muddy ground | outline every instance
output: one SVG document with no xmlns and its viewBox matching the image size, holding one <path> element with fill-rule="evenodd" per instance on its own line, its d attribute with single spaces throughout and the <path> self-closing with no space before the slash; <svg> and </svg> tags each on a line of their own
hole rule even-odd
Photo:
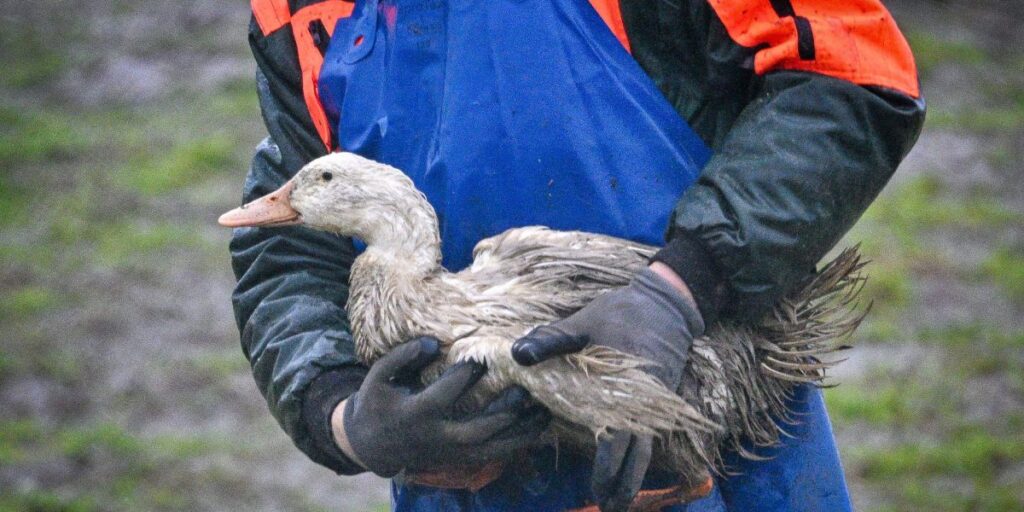
<svg viewBox="0 0 1024 512">
<path fill-rule="evenodd" d="M 0 2 L 0 314 L 0 511 L 183 510 L 386 510 L 386 483 L 374 477 L 338 478 L 299 455 L 268 415 L 241 354 L 228 299 L 233 283 L 226 252 L 228 232 L 215 226 L 216 214 L 236 204 L 250 152 L 263 134 L 251 81 L 253 69 L 245 42 L 247 2 Z M 1020 180 L 1024 127 L 1024 16 L 1012 1 L 901 1 L 889 3 L 915 49 L 930 110 L 923 137 L 885 192 L 842 244 L 860 243 L 874 261 L 867 291 L 875 306 L 827 395 L 858 510 L 1024 511 L 1024 180 Z"/>
</svg>

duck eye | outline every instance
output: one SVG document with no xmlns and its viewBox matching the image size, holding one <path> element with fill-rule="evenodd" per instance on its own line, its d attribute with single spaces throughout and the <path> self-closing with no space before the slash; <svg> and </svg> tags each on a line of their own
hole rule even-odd
<svg viewBox="0 0 1024 512">
<path fill-rule="evenodd" d="M 331 181 L 334 175 L 330 172 L 323 172 L 321 176 L 321 178 L 325 181 Z"/>
</svg>

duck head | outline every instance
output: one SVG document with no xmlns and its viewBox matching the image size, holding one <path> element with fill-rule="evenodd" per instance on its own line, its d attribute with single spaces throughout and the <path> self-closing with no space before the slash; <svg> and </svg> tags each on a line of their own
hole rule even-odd
<svg viewBox="0 0 1024 512">
<path fill-rule="evenodd" d="M 289 181 L 277 190 L 222 215 L 218 220 L 221 225 L 229 227 L 267 227 L 301 225 L 363 240 L 369 246 L 400 252 L 404 250 L 422 254 L 426 249 L 429 254 L 439 253 L 439 238 L 436 214 L 424 196 L 407 176 L 393 167 L 350 153 L 332 153 L 308 163 Z"/>
</svg>

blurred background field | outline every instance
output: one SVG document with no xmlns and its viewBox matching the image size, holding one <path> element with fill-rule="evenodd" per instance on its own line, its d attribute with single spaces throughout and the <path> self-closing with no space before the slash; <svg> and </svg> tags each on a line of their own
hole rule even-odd
<svg viewBox="0 0 1024 512">
<path fill-rule="evenodd" d="M 217 214 L 237 204 L 248 158 L 263 132 L 253 88 L 253 67 L 246 44 L 248 2 L 64 1 L 0 2 L 0 366 L 0 511 L 187 510 L 387 510 L 387 483 L 374 477 L 339 478 L 303 458 L 268 415 L 239 348 L 228 296 L 233 285 L 226 248 L 229 233 L 214 224 Z M 1024 511 L 1024 262 L 1024 30 L 1024 13 L 1015 1 L 893 0 L 888 3 L 914 46 L 930 111 L 920 142 L 881 197 L 843 243 L 860 243 L 873 262 L 867 292 L 874 301 L 872 312 L 826 394 L 858 510 Z"/>
</svg>

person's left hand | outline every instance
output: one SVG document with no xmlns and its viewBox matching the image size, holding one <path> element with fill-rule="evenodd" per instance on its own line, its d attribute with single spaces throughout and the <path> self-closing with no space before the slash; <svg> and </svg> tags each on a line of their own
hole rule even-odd
<svg viewBox="0 0 1024 512">
<path fill-rule="evenodd" d="M 702 318 L 685 284 L 665 267 L 644 269 L 625 287 L 605 293 L 576 313 L 560 321 L 535 329 L 514 343 L 511 350 L 514 358 L 521 365 L 529 366 L 555 356 L 576 352 L 591 344 L 610 347 L 646 360 L 645 371 L 660 379 L 673 392 L 679 386 L 693 338 L 702 334 L 705 328 Z M 592 476 L 592 490 L 602 512 L 626 511 L 641 485 L 651 458 L 653 438 L 622 432 L 613 432 L 599 440 Z"/>
</svg>

